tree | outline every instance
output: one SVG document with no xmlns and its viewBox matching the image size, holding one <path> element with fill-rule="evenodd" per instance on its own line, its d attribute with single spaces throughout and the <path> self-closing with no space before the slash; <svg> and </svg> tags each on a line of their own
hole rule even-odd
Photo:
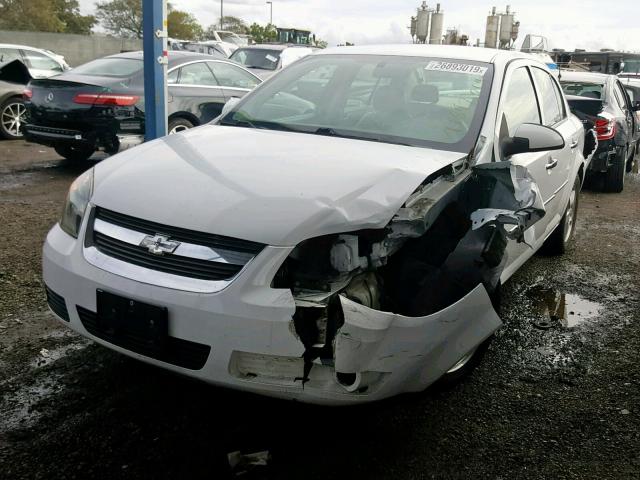
<svg viewBox="0 0 640 480">
<path fill-rule="evenodd" d="M 178 10 L 171 9 L 167 16 L 168 26 L 168 36 L 174 38 L 188 40 L 196 40 L 202 38 L 203 34 L 203 29 L 196 19 L 195 16 L 189 13 Z"/>
<path fill-rule="evenodd" d="M 267 24 L 265 27 L 256 23 L 253 23 L 249 28 L 249 33 L 256 43 L 272 42 L 277 40 L 277 31 L 275 26 L 271 24 Z"/>
<path fill-rule="evenodd" d="M 110 0 L 96 3 L 96 16 L 100 21 L 103 27 L 111 33 L 118 36 L 129 37 L 142 38 L 142 0 Z"/>
<path fill-rule="evenodd" d="M 248 28 L 246 24 L 243 20 L 238 17 L 232 16 L 222 16 L 222 22 L 218 19 L 217 25 L 220 25 L 222 23 L 222 30 L 229 31 L 233 32 L 237 34 L 245 34 L 248 32 Z M 215 26 L 213 24 L 210 28 Z"/>
<path fill-rule="evenodd" d="M 97 20 L 91 15 L 84 16 L 80 14 L 78 0 L 0 0 L 0 28 L 11 30 L 20 30 L 50 32 L 58 32 L 88 34 Z"/>
</svg>

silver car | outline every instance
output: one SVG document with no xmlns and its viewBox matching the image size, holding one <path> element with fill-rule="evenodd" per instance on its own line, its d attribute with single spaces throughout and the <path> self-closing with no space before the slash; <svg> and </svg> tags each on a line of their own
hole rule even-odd
<svg viewBox="0 0 640 480">
<path fill-rule="evenodd" d="M 460 47 L 408 45 L 330 49 L 302 58 L 240 100 L 231 102 L 216 123 L 159 139 L 110 158 L 79 177 L 71 187 L 60 222 L 51 229 L 44 246 L 44 276 L 50 308 L 67 326 L 103 345 L 146 362 L 219 385 L 278 397 L 325 404 L 359 404 L 425 388 L 438 380 L 452 383 L 471 371 L 502 324 L 497 309 L 501 287 L 539 248 L 561 255 L 573 237 L 579 196 L 587 161 L 583 152 L 584 128 L 570 112 L 559 85 L 544 63 L 524 53 Z"/>
</svg>

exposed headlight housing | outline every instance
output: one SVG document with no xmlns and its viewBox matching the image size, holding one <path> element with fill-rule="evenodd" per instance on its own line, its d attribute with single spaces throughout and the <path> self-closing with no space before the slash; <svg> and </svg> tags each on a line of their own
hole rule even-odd
<svg viewBox="0 0 640 480">
<path fill-rule="evenodd" d="M 86 209 L 93 192 L 94 172 L 93 167 L 76 179 L 72 184 L 67 195 L 61 219 L 59 223 L 61 228 L 72 237 L 77 238 L 83 218 Z"/>
</svg>

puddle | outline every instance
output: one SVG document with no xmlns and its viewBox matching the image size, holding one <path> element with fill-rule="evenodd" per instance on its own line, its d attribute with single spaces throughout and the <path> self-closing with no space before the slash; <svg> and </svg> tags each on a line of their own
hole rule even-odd
<svg viewBox="0 0 640 480">
<path fill-rule="evenodd" d="M 0 431 L 6 431 L 33 426 L 43 414 L 36 407 L 38 403 L 54 394 L 58 390 L 57 379 L 53 378 L 44 378 L 38 380 L 35 384 L 27 386 L 23 386 L 18 390 L 12 393 L 7 399 L 9 408 L 0 412 Z"/>
<path fill-rule="evenodd" d="M 546 317 L 546 318 L 536 322 L 535 327 L 542 329 L 547 329 L 559 326 L 570 329 L 578 326 L 598 316 L 603 307 L 599 304 L 585 299 L 577 295 L 571 294 L 566 294 L 556 290 L 539 286 L 534 286 L 527 291 L 527 295 L 532 301 L 536 309 Z"/>
<path fill-rule="evenodd" d="M 29 184 L 33 183 L 33 173 L 23 173 L 21 174 L 4 174 L 0 175 L 0 191 L 16 189 L 20 188 Z"/>
</svg>

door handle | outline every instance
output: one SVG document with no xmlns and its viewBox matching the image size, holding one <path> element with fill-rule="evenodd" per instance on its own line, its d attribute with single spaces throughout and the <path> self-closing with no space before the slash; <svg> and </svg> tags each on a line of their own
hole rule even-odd
<svg viewBox="0 0 640 480">
<path fill-rule="evenodd" d="M 550 170 L 554 168 L 558 165 L 558 160 L 554 158 L 550 158 L 545 168 L 548 170 Z"/>
<path fill-rule="evenodd" d="M 578 146 L 579 142 L 577 139 L 574 139 L 570 145 L 570 149 L 574 149 Z"/>
</svg>

